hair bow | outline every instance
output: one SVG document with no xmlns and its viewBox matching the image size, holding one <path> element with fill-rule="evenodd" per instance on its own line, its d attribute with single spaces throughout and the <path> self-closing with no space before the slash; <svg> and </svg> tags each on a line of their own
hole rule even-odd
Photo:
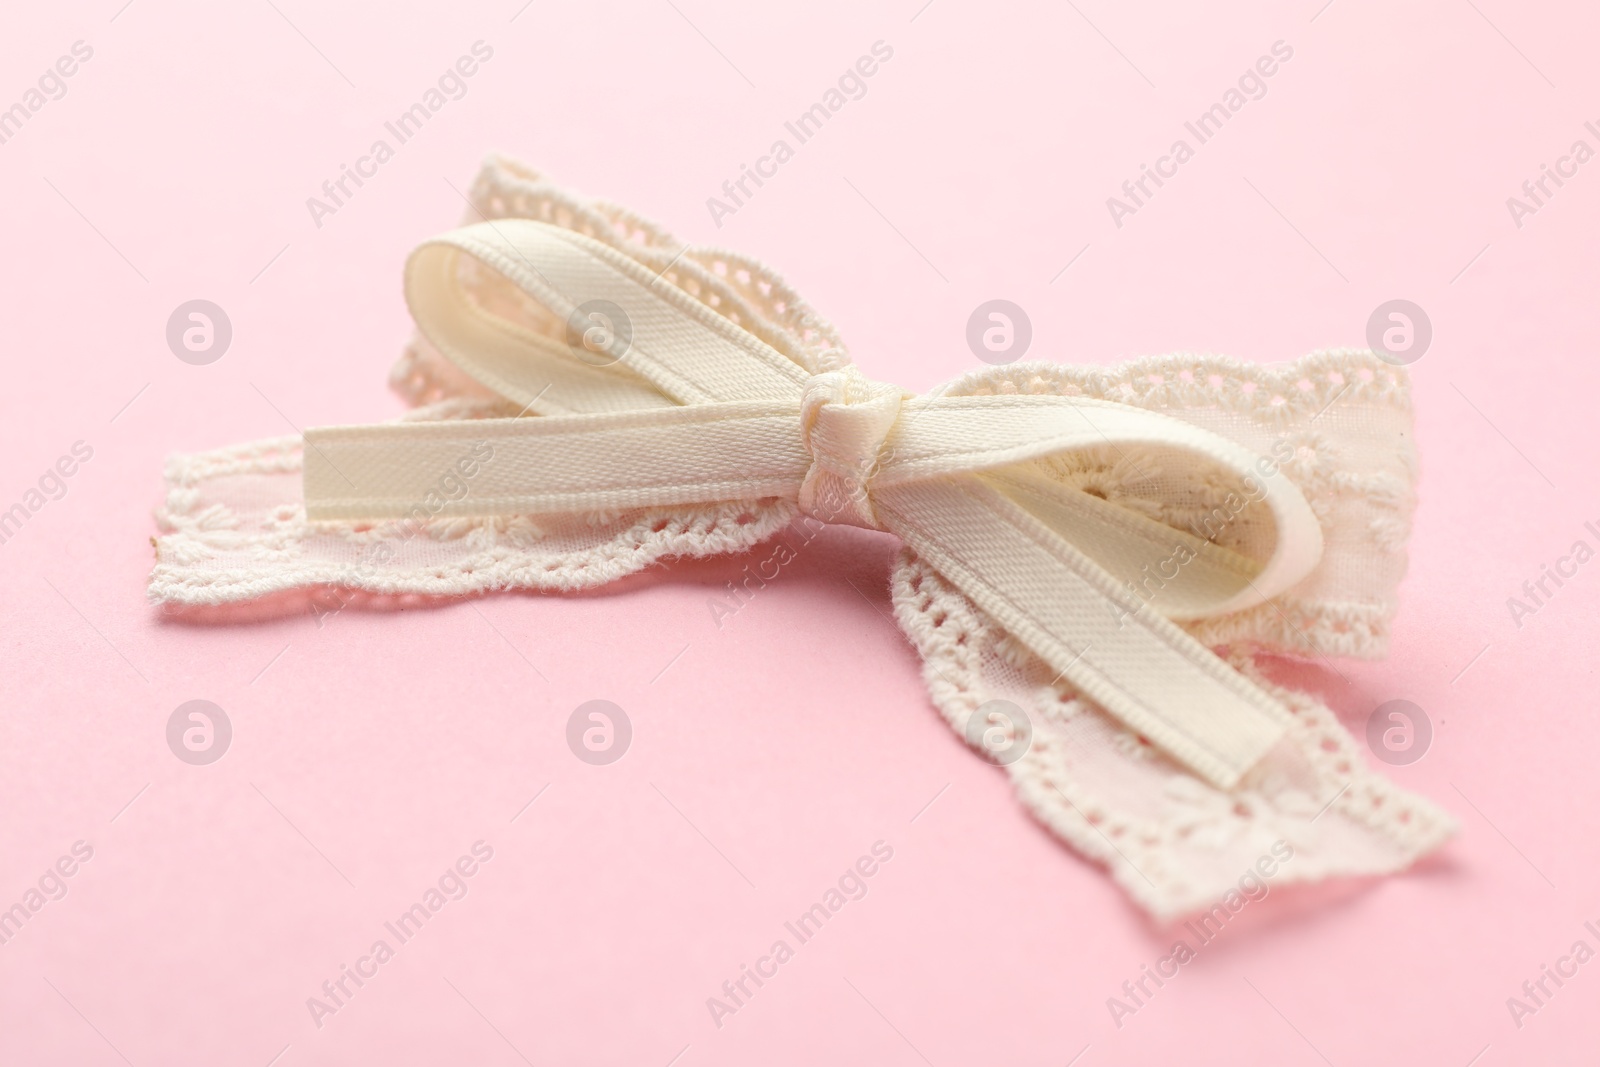
<svg viewBox="0 0 1600 1067">
<path fill-rule="evenodd" d="M 740 552 L 794 525 L 847 524 L 893 533 L 905 544 L 891 581 L 897 620 L 923 656 L 934 703 L 973 747 L 1011 773 L 1026 804 L 1059 835 L 1101 862 L 1146 909 L 1165 919 L 1216 903 L 1276 845 L 1283 882 L 1399 870 L 1450 835 L 1449 817 L 1364 769 L 1350 738 L 1324 703 L 1266 678 L 1250 650 L 1368 655 L 1382 653 L 1413 500 L 1407 388 L 1403 372 L 1366 353 L 1330 352 L 1270 370 L 1210 357 L 1168 357 L 1107 369 L 1027 363 L 978 372 L 922 397 L 868 378 L 851 364 L 832 330 L 768 270 L 730 253 L 684 247 L 628 211 L 571 197 L 526 168 L 491 158 L 472 193 L 477 222 L 422 244 L 407 261 L 404 289 L 420 335 L 396 369 L 395 384 L 420 407 L 410 418 L 173 459 L 150 593 L 155 600 L 215 604 L 303 586 L 433 594 L 595 587 L 669 556 Z"/>
</svg>

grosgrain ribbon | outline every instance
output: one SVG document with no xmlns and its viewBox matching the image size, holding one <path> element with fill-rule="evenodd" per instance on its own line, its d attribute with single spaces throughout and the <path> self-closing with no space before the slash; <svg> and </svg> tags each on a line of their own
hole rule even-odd
<svg viewBox="0 0 1600 1067">
<path fill-rule="evenodd" d="M 534 220 L 507 219 L 460 229 L 422 245 L 408 260 L 405 292 L 420 331 L 457 367 L 534 417 L 324 428 L 306 432 L 304 496 L 309 521 L 404 519 L 454 460 L 479 442 L 492 443 L 495 460 L 477 473 L 471 494 L 429 512 L 432 517 L 524 515 L 784 498 L 811 516 L 894 533 L 1071 685 L 1196 774 L 1229 790 L 1282 738 L 1289 712 L 1174 623 L 1247 609 L 1282 592 L 1310 573 L 1322 553 L 1322 529 L 1302 493 L 1272 462 L 1221 436 L 1169 416 L 1109 401 L 1051 395 L 915 396 L 846 368 L 816 375 L 630 257 L 592 238 Z M 1050 477 L 1044 461 L 1106 449 L 1123 456 L 1183 453 L 1185 466 L 1229 481 L 1274 535 L 1267 559 L 1252 559 Z M 460 277 L 471 266 L 497 271 L 555 324 L 598 306 L 622 311 L 624 338 L 612 332 L 599 360 L 580 359 L 566 342 L 475 303 Z M 1149 606 L 1128 593 L 1147 563 L 1185 550 L 1186 566 Z"/>
</svg>

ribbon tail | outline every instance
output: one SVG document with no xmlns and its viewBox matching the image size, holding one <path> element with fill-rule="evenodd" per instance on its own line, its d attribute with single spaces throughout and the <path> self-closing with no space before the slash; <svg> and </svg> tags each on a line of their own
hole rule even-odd
<svg viewBox="0 0 1600 1067">
<path fill-rule="evenodd" d="M 797 405 L 785 402 L 735 402 L 573 415 L 417 422 L 311 429 L 305 434 L 304 483 L 306 513 L 310 521 L 508 517 L 714 504 L 793 496 L 810 462 L 795 431 Z"/>
<path fill-rule="evenodd" d="M 1109 573 L 979 476 L 966 476 L 885 489 L 878 494 L 877 507 L 889 528 L 965 593 L 985 613 L 1034 652 L 1062 678 L 1130 728 L 1218 788 L 1230 789 L 1280 741 L 1289 722 L 1286 710 L 1169 620 L 1129 605 Z"/>
</svg>

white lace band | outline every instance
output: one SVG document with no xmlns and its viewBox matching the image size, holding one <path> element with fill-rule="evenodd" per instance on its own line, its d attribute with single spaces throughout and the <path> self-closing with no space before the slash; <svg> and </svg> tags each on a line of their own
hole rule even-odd
<svg viewBox="0 0 1600 1067">
<path fill-rule="evenodd" d="M 1206 646 L 1222 640 L 1301 652 L 1379 652 L 1410 514 L 1409 416 L 1402 373 L 1363 353 L 1311 357 L 1276 381 L 1221 360 L 1168 363 L 1107 389 L 1116 372 L 1042 366 L 1000 368 L 920 397 L 863 376 L 801 302 L 759 266 L 722 253 L 684 249 L 622 210 L 581 203 L 518 166 L 491 159 L 473 194 L 486 220 L 424 243 L 407 262 L 405 292 L 421 336 L 398 370 L 404 392 L 437 404 L 395 424 L 310 430 L 303 439 L 173 460 L 152 597 L 212 604 L 309 584 L 431 594 L 598 585 L 668 553 L 740 551 L 796 520 L 888 530 L 908 546 L 894 581 L 897 615 L 929 662 L 935 700 L 969 740 L 1012 771 L 1030 805 L 1067 838 L 1105 861 L 1142 904 L 1164 917 L 1204 904 L 1255 858 L 1235 838 L 1297 840 L 1312 855 L 1283 873 L 1290 880 L 1397 869 L 1449 834 L 1449 819 L 1355 767 L 1348 738 L 1321 704 L 1270 685 L 1242 652 L 1222 660 Z M 1173 811 L 1194 798 L 1228 807 L 1222 849 Z M 1320 821 L 1358 783 L 1355 800 L 1374 805 Z M 422 546 L 457 543 L 448 568 Z M 288 495 L 296 467 L 304 480 L 299 501 Z"/>
</svg>

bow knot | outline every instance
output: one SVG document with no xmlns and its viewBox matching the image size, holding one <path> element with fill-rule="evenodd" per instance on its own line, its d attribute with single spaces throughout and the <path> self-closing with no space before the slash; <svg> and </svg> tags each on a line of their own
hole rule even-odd
<svg viewBox="0 0 1600 1067">
<path fill-rule="evenodd" d="M 1327 814 L 1312 876 L 1390 872 L 1447 836 L 1450 820 L 1354 767 L 1353 747 L 1327 706 L 1261 675 L 1242 646 L 1363 654 L 1379 646 L 1400 571 L 1413 474 L 1404 376 L 1369 353 L 1331 353 L 1262 373 L 1206 357 L 1175 357 L 1119 368 L 1008 367 L 917 396 L 851 369 L 834 332 L 773 274 L 733 253 L 683 248 L 628 210 L 575 201 L 529 170 L 493 162 L 472 197 L 486 221 L 426 242 L 407 262 L 405 291 L 420 334 L 394 381 L 422 410 L 403 422 L 307 430 L 300 444 L 273 440 L 173 460 L 150 592 L 157 600 L 213 605 L 316 584 L 380 593 L 461 594 L 498 589 L 577 590 L 597 587 L 663 559 L 747 550 L 777 535 L 759 585 L 793 554 L 784 526 L 842 523 L 888 532 L 906 547 L 895 566 L 894 616 L 920 654 L 935 703 L 966 741 L 1009 769 L 1026 804 L 1056 833 L 1107 865 L 1142 904 L 1166 917 L 1217 897 L 1276 831 L 1300 845 L 1306 817 Z M 1348 391 L 1353 398 L 1319 426 L 1333 443 L 1307 462 L 1298 444 Z M 1222 834 L 1188 834 L 1201 808 L 1227 823 Z M 586 334 L 604 322 L 604 360 Z M 1224 642 L 1241 649 L 1224 661 L 1206 646 Z M 299 497 L 281 483 L 301 469 Z M 716 627 L 732 609 L 710 601 Z"/>
<path fill-rule="evenodd" d="M 898 419 L 904 394 L 898 387 L 870 380 L 853 366 L 814 375 L 805 384 L 801 398 L 801 439 L 812 460 L 800 487 L 799 506 L 808 514 L 830 523 L 843 523 L 876 530 L 884 529 L 871 504 L 870 483 L 885 459 L 886 439 Z"/>
</svg>

